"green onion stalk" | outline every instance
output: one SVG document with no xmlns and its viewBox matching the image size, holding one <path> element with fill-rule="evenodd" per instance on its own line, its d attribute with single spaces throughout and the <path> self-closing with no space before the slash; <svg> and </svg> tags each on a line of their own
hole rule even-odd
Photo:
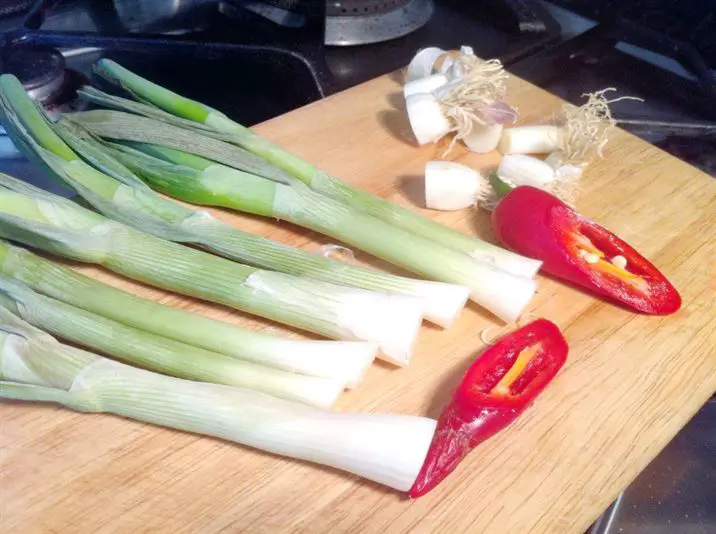
<svg viewBox="0 0 716 534">
<path fill-rule="evenodd" d="M 341 380 L 297 374 L 237 359 L 131 327 L 34 292 L 22 283 L 0 276 L 0 302 L 8 309 L 37 328 L 73 343 L 140 367 L 180 378 L 243 387 L 319 407 L 330 408 L 335 402 L 348 383 Z"/>
<path fill-rule="evenodd" d="M 373 361 L 377 348 L 375 344 L 356 341 L 329 341 L 295 340 L 250 330 L 133 295 L 37 255 L 25 249 L 0 241 L 0 275 L 22 283 L 35 292 L 78 308 L 144 331 L 234 358 L 290 372 L 342 381 L 350 386 L 355 386 Z"/>
<path fill-rule="evenodd" d="M 541 262 L 524 257 L 442 225 L 428 218 L 350 185 L 320 170 L 310 163 L 272 143 L 246 127 L 232 120 L 218 110 L 184 97 L 139 76 L 111 60 L 101 59 L 95 64 L 95 73 L 121 87 L 136 98 L 153 105 L 169 113 L 160 116 L 148 106 L 134 107 L 133 111 L 140 110 L 149 115 L 187 127 L 187 122 L 195 131 L 212 134 L 266 160 L 297 180 L 302 182 L 318 192 L 339 200 L 404 229 L 466 253 L 479 260 L 492 262 L 500 268 L 519 276 L 533 277 L 540 268 Z M 167 115 L 185 120 L 181 123 L 168 119 Z M 115 107 L 122 102 L 114 101 Z M 248 173 L 253 170 L 244 168 Z"/>
<path fill-rule="evenodd" d="M 420 299 L 408 296 L 365 291 L 253 268 L 147 234 L 97 214 L 70 201 L 43 191 L 6 175 L 0 174 L 0 237 L 15 241 L 72 259 L 100 265 L 125 276 L 158 287 L 228 306 L 334 339 L 371 341 L 378 344 L 386 357 L 404 365 L 408 362 L 422 318 Z"/>
<path fill-rule="evenodd" d="M 458 251 L 392 225 L 324 195 L 316 193 L 302 183 L 284 184 L 233 168 L 190 153 L 151 144 L 148 155 L 153 158 L 141 157 L 133 148 L 145 150 L 148 145 L 135 143 L 134 147 L 122 150 L 115 143 L 112 155 L 158 191 L 187 202 L 226 207 L 258 215 L 286 220 L 337 239 L 427 278 L 468 287 L 470 291 L 470 298 L 507 322 L 514 322 L 527 306 L 536 289 L 536 282 L 530 278 L 512 275 L 492 264 L 477 261 Z M 172 128 L 184 133 L 193 138 L 197 135 L 152 119 L 115 111 L 92 111 L 71 118 L 101 136 L 147 138 L 164 128 Z M 103 124 L 110 124 L 112 133 L 102 127 L 96 130 L 98 116 Z M 233 150 L 233 146 L 207 137 L 213 143 L 220 143 Z M 127 131 L 141 133 L 125 135 Z"/>
<path fill-rule="evenodd" d="M 426 318 L 444 327 L 450 326 L 462 309 L 468 297 L 468 288 L 451 284 L 407 278 L 334 260 L 241 231 L 216 219 L 207 213 L 194 211 L 181 204 L 156 194 L 131 171 L 109 154 L 107 148 L 85 130 L 69 122 L 51 125 L 30 99 L 16 78 L 10 75 L 0 76 L 0 104 L 2 108 L 2 120 L 7 130 L 26 155 L 40 164 L 53 176 L 71 187 L 96 209 L 106 216 L 166 239 L 196 243 L 218 254 L 242 263 L 286 273 L 369 290 L 410 295 L 423 299 Z"/>
<path fill-rule="evenodd" d="M 344 204 L 314 192 L 303 186 L 291 186 L 278 183 L 187 153 L 155 145 L 136 145 L 129 147 L 115 144 L 110 147 L 112 154 L 156 190 L 184 201 L 233 209 L 248 213 L 288 221 L 332 237 L 429 278 L 439 279 L 470 287 L 470 298 L 508 322 L 516 320 L 532 297 L 536 288 L 535 280 L 511 275 L 490 265 L 481 264 L 452 249 L 439 246 L 432 242 L 354 210 Z M 164 161 L 153 156 L 163 156 Z"/>
<path fill-rule="evenodd" d="M 137 368 L 61 343 L 48 334 L 34 327 L 0 306 L 0 398 L 25 401 L 56 403 L 81 412 L 109 413 L 160 426 L 216 437 L 272 453 L 334 467 L 402 491 L 407 491 L 413 484 L 422 466 L 435 430 L 435 420 L 424 417 L 394 414 L 333 412 L 248 389 L 176 378 Z"/>
</svg>

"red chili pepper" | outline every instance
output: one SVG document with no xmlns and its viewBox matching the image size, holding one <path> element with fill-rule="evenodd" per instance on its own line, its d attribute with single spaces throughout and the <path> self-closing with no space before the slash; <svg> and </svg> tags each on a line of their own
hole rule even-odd
<svg viewBox="0 0 716 534">
<path fill-rule="evenodd" d="M 469 451 L 513 422 L 532 402 L 555 376 L 566 360 L 568 349 L 567 343 L 556 325 L 544 319 L 539 319 L 504 337 L 488 349 L 473 363 L 456 390 L 452 400 L 444 409 L 438 421 L 436 430 L 424 463 L 409 494 L 411 498 L 420 497 L 432 489 L 452 472 Z"/>
<path fill-rule="evenodd" d="M 676 312 L 682 306 L 679 293 L 659 270 L 624 241 L 603 227 L 583 217 L 554 196 L 542 190 L 528 186 L 520 186 L 511 191 L 499 202 L 492 215 L 493 228 L 499 238 L 506 246 L 519 253 L 543 261 L 542 269 L 555 276 L 591 290 L 645 313 L 665 315 Z"/>
</svg>

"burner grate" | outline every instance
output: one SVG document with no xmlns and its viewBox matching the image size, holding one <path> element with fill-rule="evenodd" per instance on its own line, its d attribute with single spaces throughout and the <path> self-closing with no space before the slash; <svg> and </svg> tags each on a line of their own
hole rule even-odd
<svg viewBox="0 0 716 534">
<path fill-rule="evenodd" d="M 326 12 L 328 16 L 359 16 L 378 15 L 388 13 L 403 8 L 409 4 L 412 0 L 328 0 L 326 8 Z"/>
<path fill-rule="evenodd" d="M 409 0 L 259 0 L 265 5 L 288 12 L 311 16 L 325 15 L 329 17 L 345 17 L 379 15 L 387 13 L 403 8 L 412 2 Z"/>
</svg>

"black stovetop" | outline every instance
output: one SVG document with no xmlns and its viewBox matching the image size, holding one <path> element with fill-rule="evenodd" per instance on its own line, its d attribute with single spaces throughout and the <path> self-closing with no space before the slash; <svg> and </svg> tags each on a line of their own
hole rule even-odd
<svg viewBox="0 0 716 534">
<path fill-rule="evenodd" d="M 322 23 L 314 21 L 301 28 L 285 28 L 238 7 L 230 0 L 142 3 L 135 0 L 94 1 L 88 0 L 41 1 L 22 27 L 5 35 L 0 57 L 12 52 L 14 44 L 40 43 L 63 49 L 71 67 L 87 74 L 92 61 L 102 55 L 130 64 L 136 71 L 228 113 L 243 123 L 254 124 L 405 65 L 418 48 L 428 45 L 452 48 L 469 43 L 480 57 L 500 57 L 510 71 L 576 104 L 584 93 L 615 86 L 618 94 L 642 97 L 645 102 L 621 101 L 613 108 L 623 127 L 716 176 L 716 86 L 713 71 L 716 32 L 703 31 L 714 14 L 703 6 L 714 3 L 691 0 L 680 2 L 681 12 L 664 0 L 557 0 L 547 3 L 530 0 L 435 0 L 435 14 L 425 26 L 407 36 L 381 43 L 351 47 L 327 47 L 322 44 Z M 592 18 L 586 23 L 569 13 L 554 7 L 558 3 Z M 163 12 L 160 5 L 171 5 L 175 11 Z M 694 32 L 684 30 L 689 23 Z"/>
</svg>

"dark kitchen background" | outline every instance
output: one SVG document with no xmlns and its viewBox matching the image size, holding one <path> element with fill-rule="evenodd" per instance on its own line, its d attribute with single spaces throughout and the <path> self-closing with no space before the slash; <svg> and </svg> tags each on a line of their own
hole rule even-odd
<svg viewBox="0 0 716 534">
<path fill-rule="evenodd" d="M 406 65 L 419 47 L 432 46 L 451 49 L 470 44 L 478 56 L 500 58 L 511 72 L 573 103 L 580 103 L 584 93 L 615 86 L 617 94 L 640 97 L 644 101 L 622 100 L 612 107 L 620 126 L 716 177 L 716 1 L 690 0 L 369 0 L 69 0 L 31 2 L 0 0 L 0 70 L 17 74 L 31 94 L 49 110 L 77 109 L 74 89 L 91 77 L 91 66 L 98 57 L 110 57 L 167 87 L 218 108 L 244 124 L 255 124 Z M 711 401 L 591 528 L 591 534 L 712 534 L 716 532 L 716 402 Z M 63 192 L 20 156 L 6 136 L 0 134 L 0 170 L 23 177 L 56 192 Z"/>
</svg>

